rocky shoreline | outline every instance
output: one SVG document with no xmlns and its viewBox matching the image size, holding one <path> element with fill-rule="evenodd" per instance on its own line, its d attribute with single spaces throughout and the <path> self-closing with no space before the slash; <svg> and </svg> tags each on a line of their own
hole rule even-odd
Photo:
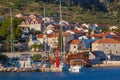
<svg viewBox="0 0 120 80">
<path fill-rule="evenodd" d="M 35 69 L 25 68 L 19 68 L 15 67 L 12 67 L 8 68 L 0 68 L 0 72 L 39 72 L 37 71 L 41 72 L 40 71 L 39 69 Z"/>
<path fill-rule="evenodd" d="M 0 68 L 0 72 L 62 72 L 62 69 L 58 68 L 41 68 L 37 69 L 25 68 L 20 68 L 14 67 L 10 67 L 8 68 Z"/>
</svg>

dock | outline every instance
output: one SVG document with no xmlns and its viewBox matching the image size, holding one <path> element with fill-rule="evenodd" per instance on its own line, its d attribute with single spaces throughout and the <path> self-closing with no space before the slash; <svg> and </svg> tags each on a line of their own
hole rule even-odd
<svg viewBox="0 0 120 80">
<path fill-rule="evenodd" d="M 103 64 L 97 64 L 91 66 L 93 67 L 120 67 L 120 61 L 103 61 Z"/>
</svg>

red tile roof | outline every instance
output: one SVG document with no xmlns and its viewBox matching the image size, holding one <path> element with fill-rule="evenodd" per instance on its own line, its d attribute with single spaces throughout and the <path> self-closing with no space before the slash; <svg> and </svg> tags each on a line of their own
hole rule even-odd
<svg viewBox="0 0 120 80">
<path fill-rule="evenodd" d="M 102 43 L 107 43 L 114 44 L 115 43 L 120 44 L 120 42 L 114 39 L 108 38 L 104 38 L 106 39 L 100 39 L 94 42 L 93 43 L 93 44 Z"/>
<path fill-rule="evenodd" d="M 71 39 L 70 44 L 77 44 L 81 42 L 80 40 L 72 40 Z"/>
<path fill-rule="evenodd" d="M 43 38 L 44 34 L 39 34 L 37 38 Z"/>
<path fill-rule="evenodd" d="M 56 34 L 47 34 L 48 39 L 49 38 L 50 38 L 54 37 L 52 38 L 57 37 L 59 36 L 59 33 L 54 33 Z M 63 32 L 62 35 L 63 37 L 64 35 L 64 37 L 68 35 L 68 33 L 67 32 Z M 38 38 L 43 38 L 43 35 L 45 34 L 40 34 L 39 33 Z"/>
<path fill-rule="evenodd" d="M 57 37 L 60 35 L 57 33 L 55 34 L 50 34 L 46 35 L 49 37 L 47 38 Z"/>
<path fill-rule="evenodd" d="M 51 37 L 58 37 L 59 35 L 59 33 L 54 33 L 56 34 L 50 34 L 46 35 L 50 38 Z M 64 37 L 68 35 L 68 33 L 67 32 L 63 32 L 62 35 L 63 37 L 64 35 Z"/>
<path fill-rule="evenodd" d="M 94 37 L 104 37 L 108 35 L 109 34 L 111 33 L 109 32 L 105 32 L 107 33 L 96 34 L 92 34 L 89 36 Z"/>
<path fill-rule="evenodd" d="M 78 33 L 86 33 L 80 30 L 70 30 L 71 32 Z"/>
</svg>

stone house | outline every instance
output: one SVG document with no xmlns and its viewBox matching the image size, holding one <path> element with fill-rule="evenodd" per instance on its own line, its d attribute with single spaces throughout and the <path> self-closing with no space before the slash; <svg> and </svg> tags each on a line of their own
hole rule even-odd
<svg viewBox="0 0 120 80">
<path fill-rule="evenodd" d="M 80 51 L 81 50 L 85 49 L 85 45 L 83 41 L 79 40 L 71 40 L 69 43 L 69 52 L 76 53 Z"/>
<path fill-rule="evenodd" d="M 107 55 L 112 55 L 110 54 L 120 56 L 120 48 L 119 50 L 120 46 L 120 42 L 114 39 L 108 38 L 104 38 L 106 39 L 99 39 L 96 41 L 92 43 L 92 51 L 102 51 Z"/>
<path fill-rule="evenodd" d="M 39 42 L 43 44 L 44 40 L 50 48 L 50 49 L 55 48 L 58 43 L 58 41 L 59 33 L 54 33 L 56 34 L 40 34 L 37 36 L 37 40 L 41 41 Z M 67 44 L 69 41 L 74 39 L 74 36 L 73 35 L 69 33 L 63 32 L 62 36 L 63 34 L 63 41 L 64 49 L 67 50 L 68 50 L 68 48 Z"/>
</svg>

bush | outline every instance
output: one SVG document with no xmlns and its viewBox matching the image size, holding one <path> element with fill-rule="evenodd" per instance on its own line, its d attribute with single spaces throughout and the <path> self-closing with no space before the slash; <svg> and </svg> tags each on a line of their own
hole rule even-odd
<svg viewBox="0 0 120 80">
<path fill-rule="evenodd" d="M 42 59 L 42 55 L 40 54 L 34 54 L 32 58 L 34 61 L 40 61 L 38 60 Z"/>
<path fill-rule="evenodd" d="M 0 54 L 0 60 L 5 61 L 7 62 L 8 58 L 6 55 L 2 54 Z"/>
</svg>

